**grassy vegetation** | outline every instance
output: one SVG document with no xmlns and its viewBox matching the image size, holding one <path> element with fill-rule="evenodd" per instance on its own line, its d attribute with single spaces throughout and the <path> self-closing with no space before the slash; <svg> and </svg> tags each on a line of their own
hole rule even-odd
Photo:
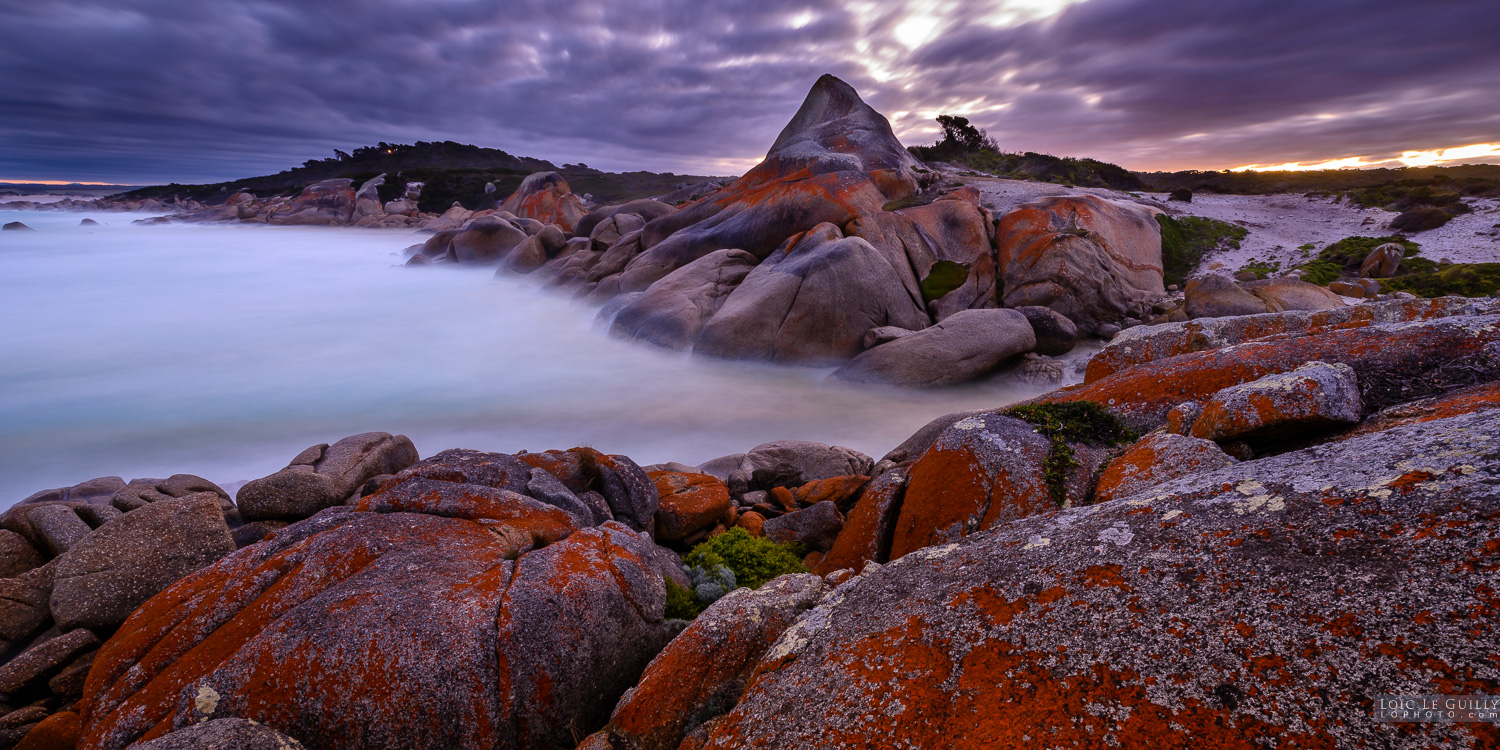
<svg viewBox="0 0 1500 750">
<path fill-rule="evenodd" d="M 1451 295 L 1474 297 L 1493 295 L 1500 290 L 1500 263 L 1479 263 L 1475 264 L 1454 264 L 1440 267 L 1432 264 L 1408 274 L 1381 280 L 1382 292 L 1406 291 L 1421 297 L 1432 298 Z"/>
<path fill-rule="evenodd" d="M 667 580 L 667 618 L 672 619 L 691 619 L 719 597 L 733 589 L 741 587 L 756 589 L 780 575 L 808 572 L 801 562 L 801 550 L 750 534 L 745 529 L 737 527 L 695 546 L 683 559 L 691 578 L 698 587 L 696 591 Z"/>
<path fill-rule="evenodd" d="M 699 602 L 693 591 L 682 586 L 670 578 L 665 578 L 666 592 L 666 606 L 665 615 L 666 619 L 693 620 L 706 606 Z"/>
<path fill-rule="evenodd" d="M 1419 252 L 1420 244 L 1399 236 L 1376 237 L 1355 236 L 1342 239 L 1324 248 L 1317 257 L 1298 267 L 1304 272 L 1303 280 L 1325 286 L 1340 277 L 1356 275 L 1365 259 L 1376 247 L 1389 243 L 1396 243 L 1405 247 L 1405 255 L 1408 260 L 1403 261 L 1402 266 L 1407 269 L 1419 268 L 1430 262 L 1412 257 Z"/>
<path fill-rule="evenodd" d="M 1196 216 L 1185 216 L 1175 219 L 1160 213 L 1156 218 L 1161 227 L 1164 279 L 1167 284 L 1182 284 L 1193 272 L 1207 253 L 1222 248 L 1239 248 L 1239 241 L 1247 236 L 1249 230 L 1234 224 Z"/>
<path fill-rule="evenodd" d="M 1411 190 L 1426 185 L 1437 193 L 1458 193 L 1469 196 L 1500 197 L 1500 165 L 1479 165 L 1383 169 L 1320 170 L 1292 172 L 1242 172 L 1193 170 L 1176 172 L 1136 173 L 1152 192 L 1168 192 L 1180 188 L 1224 194 L 1263 194 L 1292 192 L 1301 193 L 1347 194 L 1362 206 L 1389 206 Z"/>
<path fill-rule="evenodd" d="M 1135 441 L 1137 434 L 1101 405 L 1086 400 L 1062 403 L 1018 406 L 1007 410 L 1003 414 L 1034 424 L 1037 430 L 1051 441 L 1051 447 L 1044 465 L 1045 479 L 1052 499 L 1060 508 L 1066 500 L 1066 485 L 1068 472 L 1079 465 L 1072 443 L 1085 443 L 1097 445 L 1115 445 Z"/>
<path fill-rule="evenodd" d="M 1257 279 L 1264 279 L 1280 273 L 1281 265 L 1279 261 L 1265 261 L 1252 259 L 1243 265 L 1238 271 L 1241 272 L 1248 272 L 1254 274 Z"/>
<path fill-rule="evenodd" d="M 931 303 L 963 285 L 968 279 L 970 269 L 969 265 L 952 261 L 945 260 L 934 263 L 926 277 L 921 280 L 920 287 L 924 302 Z"/>
<path fill-rule="evenodd" d="M 972 126 L 965 117 L 941 115 L 936 118 L 944 132 L 944 138 L 931 146 L 914 146 L 907 148 L 917 159 L 952 163 L 1001 177 L 1091 187 L 1105 187 L 1120 190 L 1140 190 L 1144 185 L 1136 175 L 1119 166 L 1087 158 L 1058 157 L 1034 152 L 1006 153 L 984 131 Z"/>
</svg>

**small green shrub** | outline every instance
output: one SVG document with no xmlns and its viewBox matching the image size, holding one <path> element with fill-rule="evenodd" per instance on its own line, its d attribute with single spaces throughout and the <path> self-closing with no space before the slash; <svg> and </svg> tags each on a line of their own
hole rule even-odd
<svg viewBox="0 0 1500 750">
<path fill-rule="evenodd" d="M 1223 248 L 1238 248 L 1240 241 L 1248 235 L 1248 230 L 1234 224 L 1196 216 L 1185 216 L 1175 219 L 1160 213 L 1156 218 L 1161 228 L 1164 278 L 1166 284 L 1182 284 L 1194 271 L 1207 253 Z"/>
<path fill-rule="evenodd" d="M 691 590 L 682 586 L 668 577 L 665 581 L 666 587 L 666 603 L 665 618 L 671 619 L 693 620 L 704 608 Z"/>
<path fill-rule="evenodd" d="M 1381 280 L 1382 290 L 1387 292 L 1406 291 L 1421 297 L 1432 298 L 1451 295 L 1478 297 L 1491 295 L 1500 289 L 1500 263 L 1456 264 L 1440 267 L 1427 261 L 1422 270 L 1413 269 L 1413 273 Z M 1409 259 L 1402 264 L 1407 265 L 1413 261 L 1426 259 Z"/>
<path fill-rule="evenodd" d="M 1051 447 L 1044 465 L 1044 476 L 1052 499 L 1060 508 L 1066 500 L 1066 484 L 1068 472 L 1079 465 L 1075 452 L 1070 443 L 1086 443 L 1098 445 L 1116 445 L 1136 440 L 1137 434 L 1101 405 L 1087 400 L 1061 403 L 1017 406 L 1007 410 L 1004 414 L 1033 424 L 1039 432 L 1050 440 Z"/>
<path fill-rule="evenodd" d="M 969 265 L 952 261 L 944 260 L 934 263 L 926 277 L 921 280 L 920 287 L 924 302 L 931 302 L 941 298 L 947 294 L 963 285 L 968 279 L 970 269 Z"/>
<path fill-rule="evenodd" d="M 755 589 L 781 575 L 807 572 L 800 560 L 791 549 L 765 538 L 752 536 L 743 528 L 736 527 L 698 545 L 684 557 L 684 563 L 691 567 L 710 569 L 722 565 L 732 571 L 739 586 Z"/>
</svg>

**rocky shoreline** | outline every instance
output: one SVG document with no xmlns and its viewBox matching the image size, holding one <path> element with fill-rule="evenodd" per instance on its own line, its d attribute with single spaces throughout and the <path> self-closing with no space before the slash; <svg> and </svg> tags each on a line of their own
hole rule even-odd
<svg viewBox="0 0 1500 750">
<path fill-rule="evenodd" d="M 112 476 L 35 494 L 0 516 L 0 635 L 6 639 L 0 743 L 23 748 L 221 747 L 225 742 L 307 747 L 772 747 L 997 746 L 1045 736 L 1053 746 L 1172 744 L 1485 747 L 1496 739 L 1493 724 L 1380 724 L 1371 719 L 1371 700 L 1384 693 L 1488 694 L 1500 684 L 1493 653 L 1500 525 L 1500 303 L 1448 298 L 1368 304 L 1344 311 L 1275 313 L 1133 328 L 1092 358 L 1086 382 L 1010 408 L 943 416 L 878 460 L 838 446 L 784 440 L 694 466 L 648 465 L 582 448 L 510 455 L 451 449 L 423 459 L 407 438 L 374 432 L 306 449 L 280 471 L 230 493 L 196 476 L 127 482 Z M 712 581 L 697 551 L 736 534 L 798 550 L 801 569 L 753 589 Z M 668 617 L 673 596 L 695 598 L 704 609 L 690 620 Z"/>
</svg>

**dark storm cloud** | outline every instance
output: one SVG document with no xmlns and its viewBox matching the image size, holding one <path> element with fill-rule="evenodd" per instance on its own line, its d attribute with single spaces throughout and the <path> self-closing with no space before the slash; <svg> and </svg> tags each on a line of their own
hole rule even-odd
<svg viewBox="0 0 1500 750">
<path fill-rule="evenodd" d="M 264 0 L 87 2 L 0 2 L 0 178 L 124 181 L 207 181 L 261 173 L 371 142 L 453 139 L 538 157 L 612 168 L 737 173 L 762 153 L 818 75 L 829 71 L 854 83 L 910 143 L 932 140 L 932 114 L 965 112 L 1009 148 L 1097 156 L 1140 168 L 1243 164 L 1370 155 L 1500 140 L 1500 46 L 1494 42 L 1500 26 L 1488 2 L 1305 2 L 1090 0 L 1051 15 L 1061 3 L 845 3 L 828 1 L 490 2 L 377 0 L 321 2 Z"/>
</svg>

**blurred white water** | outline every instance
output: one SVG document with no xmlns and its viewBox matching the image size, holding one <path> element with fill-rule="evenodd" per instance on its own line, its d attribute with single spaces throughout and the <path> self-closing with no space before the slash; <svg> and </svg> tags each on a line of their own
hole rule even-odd
<svg viewBox="0 0 1500 750">
<path fill-rule="evenodd" d="M 103 227 L 79 227 L 82 213 L 0 212 L 0 223 L 21 220 L 38 231 L 0 234 L 0 508 L 41 490 L 108 474 L 131 478 L 191 472 L 225 484 L 267 475 L 309 445 L 372 429 L 408 434 L 424 457 L 453 446 L 512 452 L 588 445 L 647 463 L 675 460 L 693 464 L 773 439 L 808 439 L 846 445 L 878 457 L 936 416 L 959 410 L 999 406 L 1029 394 L 993 385 L 930 393 L 853 387 L 823 382 L 828 371 L 706 360 L 612 339 L 594 321 L 595 309 L 482 269 L 401 268 L 400 249 L 423 238 L 406 232 L 310 228 L 129 225 L 135 215 L 93 214 Z"/>
</svg>

